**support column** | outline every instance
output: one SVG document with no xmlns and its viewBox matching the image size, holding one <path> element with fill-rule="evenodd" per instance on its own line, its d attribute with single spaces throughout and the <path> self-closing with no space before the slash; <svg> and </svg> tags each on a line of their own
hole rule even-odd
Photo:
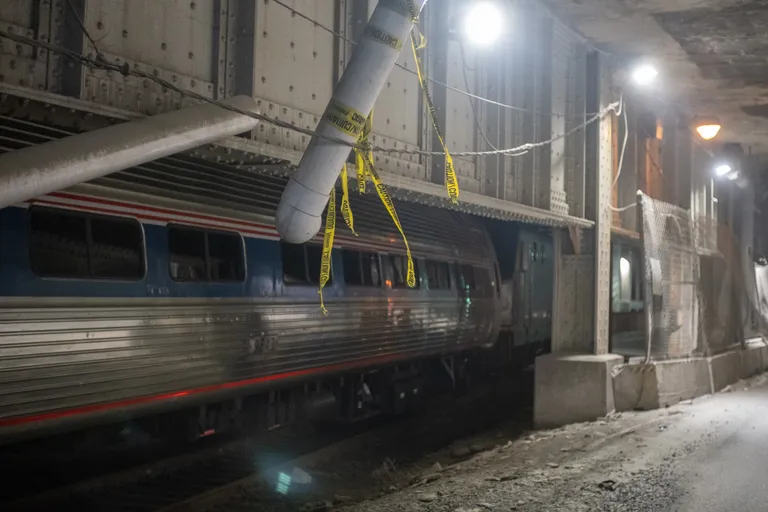
<svg viewBox="0 0 768 512">
<path fill-rule="evenodd" d="M 595 258 L 595 294 L 594 341 L 593 354 L 607 354 L 609 350 L 610 287 L 611 211 L 610 204 L 612 179 L 612 116 L 606 116 L 596 123 L 598 125 L 596 146 L 592 149 L 597 152 L 595 185 L 596 189 L 594 196 L 596 217 L 595 222 L 594 250 Z M 610 71 L 601 54 L 593 53 L 587 63 L 595 68 L 590 71 L 597 83 L 594 89 L 597 93 L 595 112 L 601 111 L 611 103 Z"/>
<path fill-rule="evenodd" d="M 610 413 L 614 408 L 612 369 L 623 362 L 623 357 L 609 354 L 611 214 L 609 206 L 612 181 L 613 159 L 613 121 L 610 115 L 590 125 L 587 134 L 587 171 L 589 175 L 587 196 L 589 200 L 587 208 L 596 224 L 592 234 L 593 251 L 592 272 L 593 291 L 591 299 L 586 292 L 581 300 L 592 300 L 594 307 L 592 318 L 593 338 L 580 345 L 589 351 L 585 354 L 554 353 L 537 358 L 535 373 L 534 422 L 538 427 L 554 427 L 569 423 L 592 420 Z M 609 69 L 599 54 L 591 53 L 587 60 L 588 85 L 587 112 L 602 111 L 612 100 Z M 559 340 L 564 325 L 554 328 Z M 557 279 L 563 279 L 563 272 L 558 272 Z M 554 318 L 554 322 L 560 322 L 561 318 Z M 555 289 L 560 288 L 556 280 Z M 559 343 L 553 347 L 561 348 Z"/>
</svg>

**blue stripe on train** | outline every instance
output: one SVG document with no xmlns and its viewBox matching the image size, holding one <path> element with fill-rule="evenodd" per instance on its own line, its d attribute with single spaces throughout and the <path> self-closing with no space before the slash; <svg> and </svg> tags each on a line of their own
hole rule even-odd
<svg viewBox="0 0 768 512">
<path fill-rule="evenodd" d="M 145 233 L 147 269 L 144 279 L 137 281 L 126 281 L 40 278 L 32 272 L 29 256 L 29 221 L 28 210 L 16 207 L 0 208 L 0 296 L 69 297 L 146 297 L 150 296 L 203 298 L 212 297 L 254 297 L 287 296 L 298 298 L 318 299 L 316 286 L 283 286 L 282 281 L 282 267 L 279 242 L 245 237 L 247 274 L 245 282 L 239 283 L 178 283 L 170 278 L 167 229 L 163 226 L 142 224 Z M 340 297 L 343 285 L 338 278 L 325 291 L 325 298 Z M 341 268 L 340 254 L 337 250 L 332 256 L 332 266 L 337 269 Z"/>
</svg>

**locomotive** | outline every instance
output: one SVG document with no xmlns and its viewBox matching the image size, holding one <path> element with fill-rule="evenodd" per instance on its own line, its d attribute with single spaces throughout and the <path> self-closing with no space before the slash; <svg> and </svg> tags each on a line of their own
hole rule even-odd
<svg viewBox="0 0 768 512">
<path fill-rule="evenodd" d="M 285 178 L 247 171 L 218 168 L 193 157 L 178 156 L 0 210 L 0 443 L 100 425 L 137 421 L 165 432 L 184 428 L 192 439 L 239 425 L 273 428 L 302 417 L 357 420 L 384 413 L 397 413 L 419 404 L 432 384 L 441 378 L 454 385 L 466 377 L 468 364 L 478 354 L 527 362 L 549 337 L 552 288 L 551 237 L 545 232 L 403 201 L 394 201 L 411 249 L 416 271 L 416 287 L 406 286 L 407 261 L 403 241 L 377 196 L 352 194 L 356 236 L 339 224 L 331 258 L 331 279 L 324 291 L 327 316 L 320 311 L 317 291 L 323 238 L 299 246 L 280 242 L 272 219 Z"/>
</svg>

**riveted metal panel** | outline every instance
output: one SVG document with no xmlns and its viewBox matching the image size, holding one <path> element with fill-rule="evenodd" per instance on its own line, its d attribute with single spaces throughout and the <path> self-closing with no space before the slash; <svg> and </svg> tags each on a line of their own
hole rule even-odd
<svg viewBox="0 0 768 512">
<path fill-rule="evenodd" d="M 214 0 L 89 0 L 86 3 L 84 24 L 102 50 L 131 61 L 208 82 L 213 82 L 213 64 L 215 56 L 213 49 L 213 34 L 220 21 Z"/>
<path fill-rule="evenodd" d="M 610 208 L 613 162 L 612 118 L 608 116 L 598 121 L 597 160 L 596 192 L 595 259 L 595 309 L 594 313 L 595 331 L 594 353 L 599 354 L 607 353 L 609 349 L 610 289 L 610 257 L 612 214 Z M 601 56 L 595 56 L 596 64 L 594 71 L 597 73 L 598 103 L 601 110 L 612 101 L 610 70 L 605 59 Z"/>
<path fill-rule="evenodd" d="M 557 346 L 552 349 L 561 352 L 592 352 L 593 330 L 592 326 L 594 302 L 588 299 L 594 295 L 594 257 L 590 255 L 563 255 L 561 259 L 556 292 L 558 303 L 556 307 L 558 314 L 553 320 L 558 324 L 555 330 L 558 335 Z"/>
<path fill-rule="evenodd" d="M 309 129 L 314 129 L 332 93 L 334 81 L 334 60 L 337 53 L 335 36 L 277 4 L 269 2 L 258 2 L 255 17 L 254 79 L 253 84 L 254 94 L 266 115 Z M 261 124 L 254 132 L 254 139 L 273 145 L 300 151 L 304 150 L 309 141 L 308 136 L 270 125 Z M 335 11 L 332 6 L 310 0 L 296 0 L 290 4 L 293 9 L 327 27 L 334 27 Z"/>
<path fill-rule="evenodd" d="M 449 151 L 456 152 L 477 151 L 477 133 L 476 122 L 469 99 L 466 95 L 448 89 L 446 93 L 446 124 L 444 130 Z M 470 48 L 465 48 L 464 55 L 466 63 L 462 57 L 462 50 L 458 41 L 452 40 L 448 42 L 447 69 L 447 85 L 463 90 L 468 88 L 473 92 L 479 90 L 480 62 Z M 474 192 L 480 192 L 482 178 L 477 171 L 477 157 L 456 157 L 454 161 L 460 185 L 466 190 Z M 468 85 L 464 80 L 464 72 L 466 72 Z"/>
<path fill-rule="evenodd" d="M 0 21 L 21 27 L 31 28 L 33 21 L 33 0 L 3 0 L 0 4 Z"/>
<path fill-rule="evenodd" d="M 420 135 L 421 97 L 422 93 L 416 73 L 416 67 L 409 38 L 404 44 L 396 65 L 391 71 L 374 107 L 373 142 L 378 146 L 389 148 L 403 148 L 413 150 L 419 149 Z M 397 174 L 427 180 L 427 167 L 421 164 L 418 155 L 398 154 L 389 154 L 376 156 L 376 165 L 383 170 Z M 368 14 L 372 13 L 377 4 L 377 0 L 368 0 Z M 427 56 L 422 52 L 422 60 L 426 66 Z"/>
<path fill-rule="evenodd" d="M 84 99 L 106 105 L 146 114 L 154 114 L 187 106 L 193 103 L 189 98 L 164 88 L 148 79 L 131 76 L 125 76 L 116 72 L 86 68 L 82 95 Z M 146 71 L 175 84 L 184 89 L 192 90 L 207 97 L 213 97 L 214 87 L 213 83 L 196 79 L 187 75 L 183 75 L 160 68 L 151 66 L 104 51 L 101 53 L 110 61 L 128 65 L 133 69 Z"/>
<path fill-rule="evenodd" d="M 29 45 L 22 44 L 0 38 L 0 81 L 16 85 L 41 89 L 45 87 L 46 73 L 46 60 Z M 0 29 L 12 33 L 34 39 L 34 29 L 29 26 L 6 21 L 3 9 L 8 6 L 0 6 Z M 8 18 L 20 18 L 21 16 L 9 16 Z M 8 14 L 18 14 L 12 11 Z"/>
<path fill-rule="evenodd" d="M 289 10 L 272 2 L 258 2 L 256 16 L 256 43 L 254 70 L 256 96 L 299 112 L 321 115 L 331 96 L 334 83 L 333 62 L 334 56 L 335 36 L 327 32 L 308 21 L 292 14 Z M 335 16 L 331 3 L 312 0 L 292 0 L 292 8 L 327 27 L 333 27 Z"/>
</svg>

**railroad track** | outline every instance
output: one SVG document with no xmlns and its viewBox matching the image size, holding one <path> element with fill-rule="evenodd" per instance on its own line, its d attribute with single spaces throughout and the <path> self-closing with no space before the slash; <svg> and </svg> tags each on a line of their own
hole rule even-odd
<svg viewBox="0 0 768 512">
<path fill-rule="evenodd" d="M 319 511 L 340 492 L 344 494 L 353 489 L 360 489 L 360 494 L 349 499 L 363 498 L 366 488 L 370 489 L 381 482 L 373 482 L 371 469 L 388 460 L 402 463 L 443 447 L 455 439 L 516 415 L 514 402 L 519 398 L 514 391 L 491 395 L 485 385 L 457 398 L 445 396 L 435 400 L 422 413 L 396 419 L 321 431 L 304 426 L 288 427 L 215 447 L 167 458 L 137 467 L 44 492 L 0 506 L 5 511 L 64 510 L 126 512 L 161 511 L 165 512 L 270 511 L 313 509 L 307 504 L 318 503 Z"/>
</svg>

